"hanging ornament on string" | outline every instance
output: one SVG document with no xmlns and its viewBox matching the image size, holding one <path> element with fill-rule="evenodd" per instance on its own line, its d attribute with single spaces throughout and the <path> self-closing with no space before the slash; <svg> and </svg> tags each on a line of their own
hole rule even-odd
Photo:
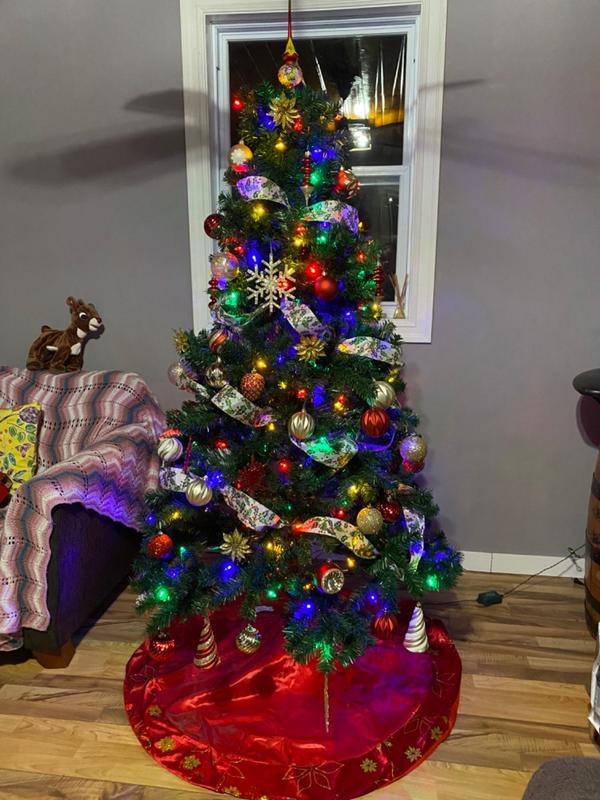
<svg viewBox="0 0 600 800">
<path fill-rule="evenodd" d="M 365 410 L 361 416 L 361 430 L 369 437 L 377 438 L 383 435 L 389 428 L 390 424 L 390 420 L 386 411 L 382 408 L 374 407 Z"/>
<path fill-rule="evenodd" d="M 399 449 L 400 455 L 404 462 L 409 462 L 417 464 L 422 464 L 426 458 L 427 452 L 427 445 L 425 440 L 420 434 L 414 433 L 407 436 L 400 442 Z"/>
<path fill-rule="evenodd" d="M 375 394 L 369 404 L 373 407 L 386 409 L 396 402 L 396 393 L 392 386 L 386 381 L 375 381 Z"/>
<path fill-rule="evenodd" d="M 311 155 L 308 149 L 304 154 L 301 167 L 301 171 L 303 174 L 303 178 L 301 186 L 301 190 L 305 198 L 305 203 L 308 207 L 310 197 L 313 192 L 313 187 L 310 181 L 310 177 L 312 169 L 311 164 Z"/>
<path fill-rule="evenodd" d="M 154 559 L 164 559 L 169 558 L 172 552 L 173 545 L 173 541 L 170 536 L 162 532 L 160 532 L 150 538 L 147 544 L 146 551 L 149 556 Z"/>
<path fill-rule="evenodd" d="M 219 663 L 219 659 L 218 652 L 213 630 L 207 615 L 204 620 L 195 654 L 194 665 L 202 669 L 211 669 Z"/>
<path fill-rule="evenodd" d="M 217 353 L 224 343 L 229 339 L 229 335 L 226 329 L 222 328 L 217 328 L 211 332 L 208 338 L 208 345 L 212 352 Z"/>
<path fill-rule="evenodd" d="M 157 449 L 158 457 L 165 463 L 172 463 L 178 460 L 183 455 L 183 446 L 180 440 L 175 437 L 166 437 L 160 441 Z"/>
<path fill-rule="evenodd" d="M 371 507 L 364 507 L 358 512 L 356 520 L 357 526 L 362 533 L 368 536 L 371 535 L 376 535 L 381 529 L 383 525 L 383 517 L 381 513 L 378 509 Z"/>
<path fill-rule="evenodd" d="M 227 383 L 221 360 L 219 356 L 217 356 L 217 360 L 207 368 L 205 375 L 207 384 L 213 388 L 222 388 Z"/>
<path fill-rule="evenodd" d="M 318 585 L 322 592 L 329 594 L 336 594 L 343 588 L 345 579 L 343 571 L 335 564 L 331 563 L 324 563 L 318 568 L 317 579 Z"/>
<path fill-rule="evenodd" d="M 396 499 L 389 498 L 378 504 L 377 507 L 386 523 L 394 523 L 399 519 L 402 512 L 402 506 Z"/>
<path fill-rule="evenodd" d="M 246 173 L 249 169 L 249 163 L 253 157 L 253 152 L 241 139 L 240 142 L 232 146 L 229 152 L 228 160 L 230 165 L 233 170 L 240 173 Z"/>
<path fill-rule="evenodd" d="M 299 58 L 292 39 L 292 30 L 291 1 L 288 4 L 288 38 L 286 47 L 283 54 L 283 63 L 278 72 L 278 81 L 287 89 L 291 89 L 299 85 L 303 80 L 303 74 L 298 62 Z"/>
<path fill-rule="evenodd" d="M 372 622 L 371 629 L 374 636 L 379 639 L 385 641 L 393 638 L 398 628 L 398 623 L 395 615 L 386 611 L 375 616 Z"/>
<path fill-rule="evenodd" d="M 348 169 L 340 168 L 337 174 L 335 188 L 336 192 L 344 194 L 347 199 L 351 199 L 358 193 L 360 186 L 358 179 L 352 171 Z"/>
<path fill-rule="evenodd" d="M 257 628 L 250 624 L 249 624 L 236 636 L 236 646 L 241 652 L 248 655 L 257 651 L 261 643 L 261 635 Z"/>
<path fill-rule="evenodd" d="M 240 385 L 240 391 L 250 401 L 255 402 L 259 399 L 265 387 L 265 379 L 258 371 L 254 370 L 251 372 L 246 374 L 241 378 Z"/>
<path fill-rule="evenodd" d="M 213 494 L 211 487 L 207 484 L 205 480 L 201 478 L 190 480 L 185 492 L 187 501 L 193 506 L 200 507 L 207 505 L 211 501 Z"/>
<path fill-rule="evenodd" d="M 218 280 L 229 280 L 235 276 L 238 270 L 238 259 L 234 254 L 226 252 L 220 252 L 211 254 L 209 258 L 212 276 Z"/>
<path fill-rule="evenodd" d="M 339 287 L 337 281 L 332 277 L 325 275 L 316 280 L 313 286 L 314 293 L 319 300 L 330 301 L 334 299 L 338 293 Z"/>
<path fill-rule="evenodd" d="M 176 644 L 175 640 L 170 634 L 165 631 L 161 631 L 150 638 L 147 642 L 147 649 L 149 654 L 154 661 L 161 663 L 168 661 L 172 656 L 176 648 Z"/>
<path fill-rule="evenodd" d="M 305 410 L 303 409 L 292 414 L 288 421 L 288 431 L 291 437 L 301 440 L 305 440 L 314 434 L 315 426 L 314 418 Z"/>
<path fill-rule="evenodd" d="M 210 238 L 217 239 L 219 238 L 219 228 L 223 220 L 223 215 L 219 213 L 213 213 L 208 215 L 204 221 L 204 228 L 205 232 Z"/>
</svg>

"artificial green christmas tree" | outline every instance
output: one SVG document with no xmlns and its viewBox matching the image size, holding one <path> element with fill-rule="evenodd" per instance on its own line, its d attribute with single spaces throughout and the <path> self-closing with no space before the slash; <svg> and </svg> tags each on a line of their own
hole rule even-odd
<svg viewBox="0 0 600 800">
<path fill-rule="evenodd" d="M 219 243 L 212 258 L 209 303 L 215 326 L 209 332 L 177 331 L 175 341 L 179 360 L 171 369 L 172 380 L 192 396 L 172 412 L 158 450 L 163 462 L 161 489 L 149 497 L 143 544 L 136 568 L 139 610 L 149 613 L 150 652 L 159 660 L 178 650 L 174 627 L 203 618 L 198 666 L 216 666 L 218 655 L 205 625 L 227 606 L 241 660 L 265 646 L 264 608 L 276 607 L 285 650 L 294 661 L 325 673 L 354 664 L 374 643 L 399 636 L 398 610 L 401 597 L 421 598 L 427 591 L 450 588 L 460 572 L 460 556 L 440 533 L 427 528 L 437 508 L 415 475 L 423 468 L 427 447 L 417 431 L 418 416 L 403 403 L 401 343 L 392 323 L 382 315 L 383 276 L 377 243 L 369 236 L 351 202 L 359 187 L 351 168 L 346 124 L 334 102 L 304 85 L 293 47 L 289 43 L 278 86 L 266 83 L 236 99 L 240 142 L 231 148 L 226 181 L 230 185 L 205 223 L 206 233 Z M 428 647 L 421 607 L 408 649 L 422 657 Z"/>
</svg>

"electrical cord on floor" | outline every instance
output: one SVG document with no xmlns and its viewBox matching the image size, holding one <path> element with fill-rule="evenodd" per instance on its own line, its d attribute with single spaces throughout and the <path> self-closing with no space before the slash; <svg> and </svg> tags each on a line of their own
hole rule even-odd
<svg viewBox="0 0 600 800">
<path fill-rule="evenodd" d="M 427 606 L 457 606 L 475 602 L 483 606 L 488 606 L 502 603 L 504 598 L 512 594 L 533 579 L 558 566 L 564 562 L 570 559 L 574 562 L 584 548 L 584 543 L 576 548 L 569 547 L 567 555 L 552 564 L 537 572 L 530 575 L 502 594 L 494 590 L 490 590 L 479 594 L 477 598 L 454 601 L 434 603 L 427 603 Z M 576 578 L 574 582 L 579 585 L 583 583 L 581 580 Z"/>
</svg>

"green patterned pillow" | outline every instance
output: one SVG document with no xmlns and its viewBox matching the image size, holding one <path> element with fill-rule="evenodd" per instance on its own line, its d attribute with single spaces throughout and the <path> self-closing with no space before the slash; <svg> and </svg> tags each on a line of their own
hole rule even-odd
<svg viewBox="0 0 600 800">
<path fill-rule="evenodd" d="M 30 403 L 13 409 L 0 409 L 0 472 L 6 473 L 9 477 L 11 494 L 15 492 L 21 484 L 30 479 L 35 473 L 37 466 L 38 431 L 42 413 L 40 405 L 36 403 Z"/>
</svg>

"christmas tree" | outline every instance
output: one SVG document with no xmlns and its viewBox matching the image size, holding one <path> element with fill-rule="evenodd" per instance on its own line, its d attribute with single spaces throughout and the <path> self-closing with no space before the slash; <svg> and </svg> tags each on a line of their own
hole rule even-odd
<svg viewBox="0 0 600 800">
<path fill-rule="evenodd" d="M 206 218 L 205 230 L 220 246 L 211 259 L 210 305 L 214 326 L 210 332 L 176 331 L 175 342 L 179 360 L 171 369 L 172 381 L 195 396 L 168 414 L 168 426 L 158 447 L 162 463 L 160 490 L 149 496 L 142 548 L 135 568 L 139 610 L 149 613 L 149 633 L 157 635 L 173 623 L 202 615 L 207 621 L 217 608 L 238 601 L 240 624 L 237 647 L 246 654 L 261 646 L 257 608 L 275 604 L 282 613 L 285 648 L 294 660 L 326 672 L 349 665 L 377 640 L 393 636 L 401 590 L 418 600 L 428 591 L 449 588 L 460 573 L 460 556 L 429 523 L 437 511 L 430 493 L 417 481 L 427 450 L 415 413 L 402 403 L 401 341 L 380 307 L 384 279 L 377 243 L 370 237 L 351 201 L 360 188 L 350 164 L 348 133 L 337 104 L 306 86 L 290 39 L 277 85 L 264 84 L 235 98 L 240 142 L 231 148 L 226 179 L 230 189 L 219 197 L 219 211 Z M 209 629 L 204 625 L 198 667 L 217 663 Z M 425 628 L 419 607 L 418 653 L 427 649 Z"/>
</svg>

